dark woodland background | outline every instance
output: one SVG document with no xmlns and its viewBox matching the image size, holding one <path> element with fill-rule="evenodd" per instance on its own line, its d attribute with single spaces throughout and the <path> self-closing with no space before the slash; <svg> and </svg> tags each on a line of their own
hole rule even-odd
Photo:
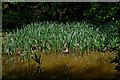
<svg viewBox="0 0 120 80">
<path fill-rule="evenodd" d="M 30 23 L 45 21 L 48 21 L 63 22 L 63 23 L 76 21 L 77 22 L 85 21 L 95 25 L 99 25 L 104 24 L 114 23 L 118 25 L 120 25 L 120 3 L 118 2 L 103 2 L 105 3 L 99 2 L 100 3 L 93 2 L 89 3 L 91 2 L 58 2 L 60 3 L 56 2 L 3 2 L 2 5 L 2 19 L 3 29 L 13 29 L 17 27 L 19 28 L 20 26 L 29 24 Z"/>
</svg>

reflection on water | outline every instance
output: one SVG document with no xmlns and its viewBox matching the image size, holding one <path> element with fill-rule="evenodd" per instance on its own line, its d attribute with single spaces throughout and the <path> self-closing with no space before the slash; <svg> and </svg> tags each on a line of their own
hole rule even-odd
<svg viewBox="0 0 120 80">
<path fill-rule="evenodd" d="M 42 59 L 43 59 L 41 64 L 41 68 L 38 69 L 38 67 L 35 62 L 36 61 L 32 60 L 28 63 L 28 61 L 24 60 L 19 61 L 15 61 L 15 58 L 11 56 L 12 60 L 10 63 L 9 58 L 8 60 L 6 56 L 3 56 L 3 78 L 25 78 L 25 77 L 30 79 L 37 78 L 42 78 L 46 79 L 47 78 L 52 79 L 61 78 L 67 80 L 67 79 L 76 78 L 110 78 L 115 78 L 118 74 L 118 73 L 115 69 L 114 71 L 115 64 L 109 62 L 115 57 L 115 54 L 108 52 L 104 53 L 96 52 L 91 52 L 90 54 L 86 54 L 82 56 L 78 55 L 72 55 L 54 54 L 42 54 Z"/>
</svg>

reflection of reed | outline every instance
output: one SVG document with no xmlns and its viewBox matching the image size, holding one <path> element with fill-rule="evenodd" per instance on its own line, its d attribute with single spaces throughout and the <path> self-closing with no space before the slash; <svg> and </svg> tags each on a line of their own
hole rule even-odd
<svg viewBox="0 0 120 80">
<path fill-rule="evenodd" d="M 2 57 L 3 57 L 2 63 L 3 61 L 3 68 L 4 78 L 8 77 L 12 78 L 12 76 L 16 76 L 18 78 L 29 78 L 29 80 L 36 80 L 33 78 L 37 78 L 43 80 L 50 80 L 47 78 L 53 78 L 57 79 L 62 78 L 65 80 L 68 80 L 70 78 L 93 78 L 104 78 L 102 77 L 111 78 L 116 77 L 117 73 L 118 74 L 116 70 L 114 70 L 115 64 L 108 63 L 116 56 L 115 54 L 111 54 L 111 52 L 104 52 L 106 53 L 94 51 L 92 52 L 87 53 L 89 54 L 80 55 L 79 57 L 76 55 L 69 55 L 65 56 L 60 54 L 54 54 L 54 52 L 51 56 L 51 54 L 41 54 L 43 61 L 40 63 L 43 65 L 36 65 L 36 63 L 32 58 L 30 64 L 28 67 L 28 63 L 27 59 L 24 63 L 22 62 L 18 62 L 20 63 L 13 62 L 13 63 L 15 66 L 12 65 L 7 62 L 7 58 L 4 54 Z M 12 57 L 15 58 L 15 57 L 16 56 Z M 118 80 L 117 78 L 116 80 Z M 25 75 L 22 75 L 23 74 Z"/>
</svg>

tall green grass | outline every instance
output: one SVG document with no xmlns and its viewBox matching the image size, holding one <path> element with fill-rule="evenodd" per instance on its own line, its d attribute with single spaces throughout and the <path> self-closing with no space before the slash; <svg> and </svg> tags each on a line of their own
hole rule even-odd
<svg viewBox="0 0 120 80">
<path fill-rule="evenodd" d="M 81 52 L 92 49 L 99 50 L 103 50 L 103 49 L 107 50 L 109 48 L 115 48 L 119 46 L 117 43 L 119 39 L 117 36 L 119 34 L 115 31 L 117 30 L 117 26 L 112 25 L 108 25 L 104 26 L 101 25 L 101 27 L 99 26 L 92 25 L 84 22 L 78 23 L 73 22 L 73 23 L 60 24 L 47 22 L 46 23 L 42 22 L 38 23 L 30 24 L 26 26 L 25 25 L 23 29 L 18 29 L 15 31 L 11 31 L 13 32 L 8 33 L 7 38 L 4 44 L 3 45 L 5 49 L 6 51 L 7 49 L 7 53 L 12 54 L 14 54 L 17 48 L 18 48 L 22 51 L 31 51 L 32 45 L 36 45 L 40 50 L 44 49 L 46 53 L 47 52 L 51 52 L 56 51 L 54 52 L 62 51 L 65 43 L 67 43 L 67 45 L 74 53 L 74 49 L 78 49 L 80 53 Z M 102 26 L 103 28 L 103 29 L 101 28 Z"/>
</svg>

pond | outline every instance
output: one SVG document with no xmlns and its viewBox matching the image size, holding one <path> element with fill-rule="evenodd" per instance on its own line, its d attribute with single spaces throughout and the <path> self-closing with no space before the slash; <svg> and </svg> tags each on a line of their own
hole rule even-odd
<svg viewBox="0 0 120 80">
<path fill-rule="evenodd" d="M 8 56 L 4 55 L 2 56 L 3 60 L 2 59 L 3 68 L 2 73 L 3 79 L 9 79 L 7 78 L 13 79 L 17 79 L 17 80 L 22 78 L 26 78 L 31 80 L 38 79 L 44 79 L 42 80 L 48 79 L 46 80 L 53 79 L 65 79 L 63 80 L 72 79 L 79 79 L 81 78 L 91 80 L 89 79 L 96 78 L 116 78 L 116 77 L 119 73 L 115 70 L 114 69 L 116 65 L 116 64 L 110 62 L 114 57 L 115 59 L 116 54 L 111 52 L 104 52 L 106 53 L 95 51 L 91 51 L 88 55 L 88 53 L 83 55 L 73 54 L 44 54 L 44 52 L 41 53 L 41 56 L 42 60 L 39 66 L 32 58 L 28 61 L 29 60 L 18 59 L 18 57 L 14 56 Z"/>
</svg>

